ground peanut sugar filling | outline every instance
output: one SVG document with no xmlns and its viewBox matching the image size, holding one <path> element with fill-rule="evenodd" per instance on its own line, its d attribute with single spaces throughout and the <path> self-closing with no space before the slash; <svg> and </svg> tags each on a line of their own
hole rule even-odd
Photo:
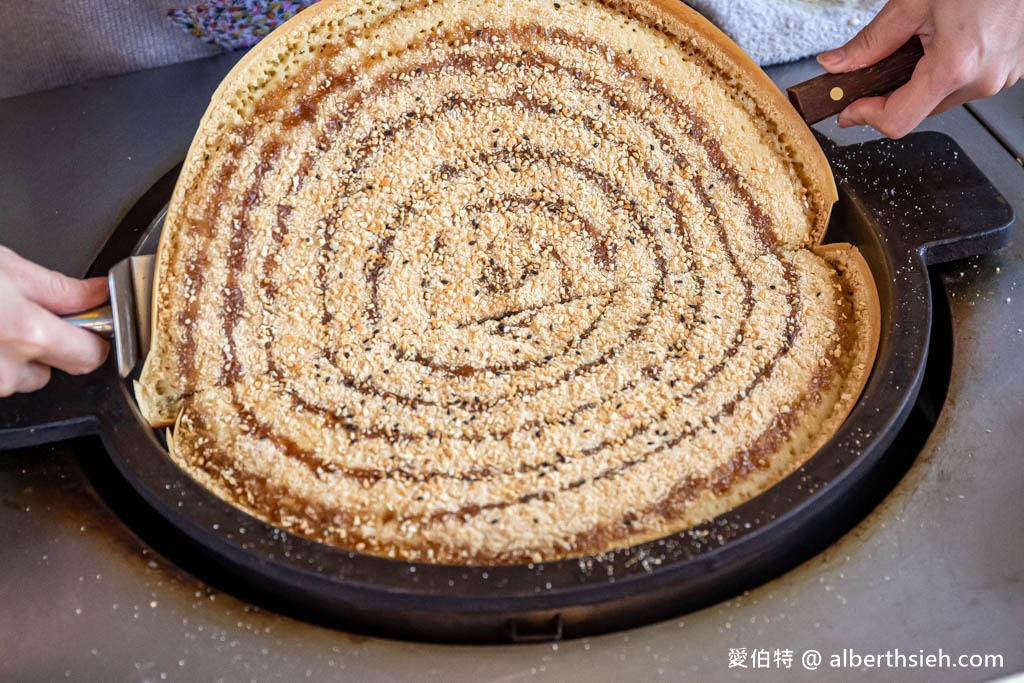
<svg viewBox="0 0 1024 683">
<path fill-rule="evenodd" d="M 193 144 L 171 203 L 159 256 L 153 347 L 137 389 L 143 411 L 153 424 L 172 424 L 170 454 L 189 474 L 225 499 L 267 522 L 326 543 L 375 555 L 447 563 L 516 563 L 594 554 L 666 535 L 714 516 L 765 489 L 809 458 L 843 422 L 871 368 L 873 289 L 854 250 L 813 251 L 817 221 L 829 209 L 789 145 L 788 136 L 720 66 L 703 24 L 690 37 L 648 5 L 519 1 L 499 3 L 325 3 L 304 12 L 252 52 L 221 86 Z"/>
</svg>

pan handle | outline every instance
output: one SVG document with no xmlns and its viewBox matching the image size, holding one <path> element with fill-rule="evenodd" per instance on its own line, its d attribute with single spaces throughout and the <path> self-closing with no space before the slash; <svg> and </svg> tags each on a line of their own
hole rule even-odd
<svg viewBox="0 0 1024 683">
<path fill-rule="evenodd" d="M 96 413 L 110 387 L 118 378 L 112 359 L 108 358 L 107 362 L 99 369 L 87 375 L 73 376 L 54 369 L 50 382 L 41 390 L 0 399 L 0 450 L 19 448 L 43 444 L 98 432 L 99 424 Z"/>
<path fill-rule="evenodd" d="M 907 252 L 919 255 L 925 265 L 949 262 L 989 252 L 1004 246 L 1009 240 L 1014 220 L 1013 208 L 956 142 L 945 134 L 934 132 L 919 132 L 898 140 L 885 139 L 835 149 L 830 157 L 839 184 L 847 183 L 870 208 L 882 225 L 885 237 Z"/>
</svg>

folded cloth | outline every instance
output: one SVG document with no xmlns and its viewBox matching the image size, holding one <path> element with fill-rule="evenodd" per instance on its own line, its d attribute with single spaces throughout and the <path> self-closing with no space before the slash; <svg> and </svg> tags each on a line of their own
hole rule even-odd
<svg viewBox="0 0 1024 683">
<path fill-rule="evenodd" d="M 886 0 L 684 0 L 728 35 L 759 64 L 767 65 L 791 61 L 842 45 L 870 21 Z"/>
<path fill-rule="evenodd" d="M 193 35 L 228 50 L 251 47 L 279 25 L 317 0 L 280 1 L 276 0 L 214 0 L 206 3 L 189 6 L 182 9 L 170 9 L 167 17 Z"/>
</svg>

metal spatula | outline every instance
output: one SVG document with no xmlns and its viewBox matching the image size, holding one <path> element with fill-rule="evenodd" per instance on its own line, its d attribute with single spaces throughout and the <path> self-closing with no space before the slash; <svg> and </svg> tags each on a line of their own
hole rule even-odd
<svg viewBox="0 0 1024 683">
<path fill-rule="evenodd" d="M 151 301 L 155 255 L 131 256 L 117 263 L 108 273 L 110 300 L 107 304 L 76 315 L 64 316 L 64 320 L 113 341 L 120 376 L 127 377 L 140 359 L 145 357 L 149 350 L 150 340 Z"/>
</svg>

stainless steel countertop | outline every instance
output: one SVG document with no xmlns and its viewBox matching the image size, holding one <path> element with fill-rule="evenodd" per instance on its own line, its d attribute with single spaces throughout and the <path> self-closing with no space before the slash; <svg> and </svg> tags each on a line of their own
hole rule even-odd
<svg viewBox="0 0 1024 683">
<path fill-rule="evenodd" d="M 721 604 L 670 621 L 616 634 L 555 644 L 490 647 L 455 647 L 384 640 L 346 634 L 266 612 L 208 587 L 148 548 L 92 492 L 77 459 L 102 456 L 94 440 L 0 454 L 0 679 L 23 681 L 405 680 L 482 681 L 543 680 L 836 680 L 981 681 L 1024 670 L 1024 507 L 1019 503 L 1024 471 L 1024 233 L 1019 227 L 1008 248 L 944 269 L 952 310 L 955 342 L 950 397 L 923 452 L 895 491 L 862 523 L 825 552 L 766 585 Z M 238 56 L 221 57 L 0 101 L 0 241 L 33 259 L 72 274 L 82 274 L 127 209 L 160 176 L 182 158 L 210 93 Z M 922 128 L 951 134 L 1024 217 L 1024 168 L 962 107 L 929 121 Z M 829 669 L 828 658 L 848 647 L 863 655 L 897 648 L 903 653 L 1002 654 L 1002 669 Z M 1020 144 L 1020 87 L 983 105 L 989 124 Z M 794 650 L 793 668 L 729 669 L 729 648 Z M 807 61 L 769 71 L 780 85 L 791 84 L 815 74 L 818 67 Z M 820 129 L 841 144 L 868 139 L 865 131 L 840 131 L 825 123 Z M 815 674 L 801 668 L 800 654 L 813 647 L 826 657 Z"/>
</svg>

